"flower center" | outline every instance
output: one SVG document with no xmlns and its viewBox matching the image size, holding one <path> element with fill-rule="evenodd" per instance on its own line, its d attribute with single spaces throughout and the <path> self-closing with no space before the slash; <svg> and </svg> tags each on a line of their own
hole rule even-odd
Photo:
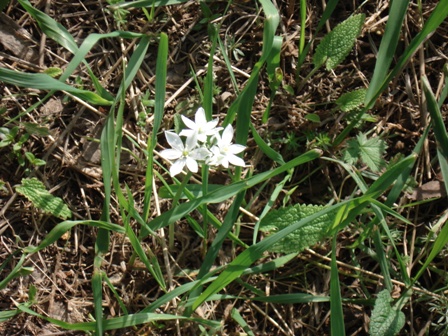
<svg viewBox="0 0 448 336">
<path fill-rule="evenodd" d="M 183 157 L 187 157 L 189 155 L 189 151 L 185 149 L 182 151 L 182 153 Z"/>
</svg>

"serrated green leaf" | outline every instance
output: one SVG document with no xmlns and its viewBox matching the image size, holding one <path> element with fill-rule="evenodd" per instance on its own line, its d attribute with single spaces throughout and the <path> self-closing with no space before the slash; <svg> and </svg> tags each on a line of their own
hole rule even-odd
<svg viewBox="0 0 448 336">
<path fill-rule="evenodd" d="M 350 164 L 354 164 L 360 159 L 365 164 L 374 172 L 378 172 L 385 163 L 383 157 L 385 151 L 387 147 L 385 141 L 378 137 L 375 137 L 368 139 L 366 135 L 360 132 L 356 139 L 351 139 L 347 142 L 347 146 L 344 152 L 343 157 L 344 161 Z"/>
<path fill-rule="evenodd" d="M 331 212 L 314 220 L 288 235 L 272 246 L 269 251 L 274 252 L 287 253 L 300 252 L 304 249 L 314 245 L 326 237 L 333 223 L 336 212 Z M 316 205 L 310 205 L 298 204 L 298 205 L 287 207 L 272 211 L 263 218 L 260 224 L 260 230 L 268 235 L 279 231 L 293 223 L 310 216 L 316 213 L 324 208 L 324 206 Z"/>
<path fill-rule="evenodd" d="M 365 96 L 367 91 L 367 89 L 360 89 L 349 92 L 348 92 L 342 95 L 336 100 L 336 104 L 338 105 L 340 110 L 344 112 L 349 112 L 360 106 L 364 103 Z"/>
<path fill-rule="evenodd" d="M 370 329 L 369 333 L 373 336 L 392 336 L 397 335 L 404 325 L 405 321 L 405 317 L 402 311 L 396 309 L 391 306 L 392 299 L 387 288 L 378 294 L 372 314 L 370 324 Z"/>
<path fill-rule="evenodd" d="M 32 202 L 35 207 L 62 219 L 66 219 L 72 216 L 71 212 L 67 206 L 61 198 L 51 195 L 46 189 L 42 182 L 35 178 L 30 179 L 26 178 L 22 180 L 22 184 L 16 187 L 16 191 L 27 198 Z"/>
<path fill-rule="evenodd" d="M 326 35 L 317 48 L 313 58 L 313 62 L 316 68 L 326 64 L 326 69 L 330 70 L 334 68 L 343 61 L 352 49 L 356 39 L 359 35 L 364 22 L 365 16 L 364 14 L 358 14 L 349 18 L 335 27 L 330 33 Z"/>
</svg>

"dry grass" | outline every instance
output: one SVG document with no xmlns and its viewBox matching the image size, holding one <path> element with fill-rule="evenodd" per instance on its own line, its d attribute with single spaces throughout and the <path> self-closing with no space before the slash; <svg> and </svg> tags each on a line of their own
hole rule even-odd
<svg viewBox="0 0 448 336">
<path fill-rule="evenodd" d="M 378 46 L 387 13 L 387 1 L 367 3 L 362 10 L 368 16 L 362 35 L 349 58 L 332 72 L 321 71 L 296 95 L 290 95 L 283 88 L 276 98 L 269 122 L 262 125 L 261 118 L 270 96 L 268 81 L 262 76 L 251 120 L 260 132 L 287 161 L 315 144 L 305 139 L 307 133 L 327 133 L 331 137 L 340 133 L 347 121 L 332 112 L 333 103 L 342 93 L 366 86 L 373 70 L 375 59 L 374 45 Z M 64 199 L 77 219 L 99 219 L 102 209 L 103 192 L 98 150 L 89 139 L 99 137 L 98 131 L 108 111 L 77 102 L 61 94 L 57 94 L 43 106 L 23 116 L 20 121 L 35 123 L 48 129 L 50 136 L 32 136 L 24 145 L 20 152 L 29 151 L 48 162 L 44 167 L 31 171 L 56 195 Z M 199 5 L 194 2 L 155 9 L 155 20 L 149 24 L 140 10 L 131 10 L 124 25 L 119 28 L 103 1 L 33 1 L 34 5 L 61 23 L 80 41 L 93 32 L 102 33 L 120 29 L 137 32 L 167 32 L 170 42 L 165 129 L 173 128 L 173 114 L 194 111 L 200 100 L 191 72 L 203 80 L 210 44 Z M 93 310 L 91 282 L 96 230 L 86 226 L 76 226 L 70 234 L 28 260 L 27 265 L 34 268 L 32 274 L 14 279 L 0 294 L 0 310 L 14 309 L 16 303 L 25 302 L 30 285 L 37 287 L 38 296 L 33 308 L 39 313 L 72 323 L 86 321 Z M 389 87 L 372 112 L 378 119 L 377 123 L 365 125 L 389 140 L 388 160 L 398 153 L 409 154 L 427 124 L 418 77 L 423 71 L 435 84 L 442 83 L 441 69 L 446 62 L 448 24 L 444 23 L 432 38 L 426 50 L 418 52 L 404 71 Z M 237 335 L 241 330 L 229 316 L 231 308 L 237 308 L 256 335 L 329 335 L 329 303 L 282 305 L 237 300 L 224 300 L 203 305 L 196 313 L 201 317 L 224 321 L 223 335 Z M 37 211 L 11 188 L 25 176 L 25 170 L 6 147 L 0 150 L 0 178 L 7 183 L 8 190 L 0 198 L 0 263 L 25 246 L 37 245 L 60 220 Z M 243 277 L 241 281 L 270 295 L 299 292 L 328 295 L 330 276 L 328 255 L 332 248 L 324 243 L 299 257 L 269 277 L 261 275 Z M 33 20 L 13 1 L 4 13 L 20 27 L 15 38 L 31 48 L 29 55 L 23 56 L 17 46 L 9 48 L 3 38 L 0 62 L 2 67 L 35 73 L 50 67 L 64 68 L 70 59 L 70 54 L 42 33 Z M 130 313 L 139 311 L 162 294 L 155 280 L 138 264 L 128 265 L 131 249 L 126 238 L 115 233 L 111 238 L 110 253 L 105 256 L 104 268 Z M 242 86 L 260 54 L 262 28 L 258 19 L 259 12 L 251 2 L 239 1 L 232 4 L 228 15 L 222 19 L 221 38 L 237 47 L 244 55 L 237 59 L 230 53 L 238 84 Z M 348 247 L 359 242 L 361 232 L 348 228 L 340 233 L 338 256 L 340 263 L 342 294 L 344 298 L 368 298 L 365 293 L 375 293 L 382 280 L 379 267 L 364 244 L 354 249 Z M 316 162 L 296 172 L 292 184 L 303 182 L 286 202 L 324 204 L 332 198 L 345 199 L 353 188 L 345 180 L 347 174 L 336 166 L 323 162 Z M 430 225 L 446 211 L 446 197 L 402 212 L 414 225 L 394 227 L 402 254 L 409 259 L 409 274 L 421 258 L 419 237 L 426 236 Z M 430 312 L 428 302 L 440 298 L 445 287 L 447 262 L 441 257 L 421 280 L 420 286 L 427 289 L 425 301 L 413 300 L 405 311 L 407 318 L 406 334 L 422 335 L 431 329 L 430 322 L 440 316 Z M 138 143 L 144 143 L 152 122 L 151 116 L 141 119 L 138 114 L 145 109 L 140 98 L 147 91 L 153 92 L 156 50 L 150 48 L 143 66 L 128 92 L 125 128 Z M 120 64 L 133 48 L 133 42 L 105 39 L 98 44 L 86 60 L 108 91 L 117 92 L 122 76 Z M 185 221 L 177 226 L 175 247 L 169 254 L 175 286 L 195 278 L 195 271 L 201 266 L 202 244 Z M 298 5 L 291 1 L 277 3 L 282 18 L 281 29 L 285 39 L 281 64 L 285 85 L 294 86 L 299 32 Z M 35 317 L 22 314 L 0 324 L 1 335 L 82 335 L 78 332 L 63 331 Z M 14 117 L 39 100 L 44 93 L 1 84 L 3 113 L 0 120 Z M 122 181 L 131 187 L 136 200 L 142 202 L 145 172 L 143 153 L 129 143 L 133 155 L 122 159 Z M 167 323 L 144 325 L 141 329 L 118 330 L 110 335 L 199 335 L 196 325 Z M 217 55 L 215 74 L 219 89 L 215 97 L 215 112 L 223 117 L 235 93 L 221 57 Z M 347 335 L 367 335 L 370 312 L 365 305 L 355 302 L 344 305 Z M 414 174 L 419 186 L 437 179 L 439 172 L 434 170 L 429 157 L 434 157 L 435 145 L 430 139 Z M 246 157 L 257 172 L 272 169 L 272 163 L 261 154 L 253 140 L 249 139 Z M 421 27 L 414 4 L 407 16 L 402 41 L 403 47 Z M 254 200 L 248 213 L 259 214 L 275 186 L 273 183 L 254 199 L 251 190 L 247 195 L 248 201 Z M 105 316 L 113 317 L 123 313 L 111 292 L 105 288 L 103 294 Z M 323 10 L 319 1 L 308 3 L 307 33 L 313 31 Z M 342 1 L 328 25 L 333 27 L 356 10 L 352 2 Z M 239 238 L 250 242 L 254 220 L 252 216 L 245 215 Z M 142 243 L 157 256 L 163 265 L 162 247 L 156 240 L 148 239 Z M 224 264 L 240 252 L 229 243 L 220 256 L 220 263 Z M 292 133 L 299 139 L 297 148 L 292 148 L 282 140 Z M 310 112 L 319 115 L 324 122 L 320 125 L 306 120 L 305 115 Z M 241 286 L 232 284 L 225 289 L 227 294 L 242 295 Z M 210 177 L 216 183 L 228 183 L 224 174 L 217 172 Z M 223 12 L 226 2 L 209 3 L 215 13 Z M 176 302 L 164 306 L 164 313 L 177 313 Z M 216 206 L 215 214 L 222 217 L 227 209 L 227 204 Z M 112 202 L 113 222 L 120 224 L 120 215 Z M 300 73 L 304 77 L 312 65 L 308 59 Z M 327 156 L 339 156 L 338 148 L 328 148 Z M 12 270 L 13 262 L 0 272 L 2 278 Z M 424 3 L 423 13 L 431 12 L 433 3 Z M 395 282 L 396 296 L 402 292 L 404 286 Z M 87 82 L 85 68 L 76 74 Z M 169 207 L 163 199 L 160 204 L 161 211 Z M 401 205 L 410 201 L 403 197 Z M 442 110 L 446 117 L 446 103 Z M 164 142 L 161 136 L 159 150 Z"/>
</svg>

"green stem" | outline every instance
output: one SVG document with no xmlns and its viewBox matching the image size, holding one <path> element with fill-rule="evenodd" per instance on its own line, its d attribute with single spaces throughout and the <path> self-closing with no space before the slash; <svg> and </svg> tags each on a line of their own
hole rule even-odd
<svg viewBox="0 0 448 336">
<path fill-rule="evenodd" d="M 202 225 L 204 237 L 203 242 L 203 256 L 205 256 L 207 252 L 208 230 L 208 221 L 209 223 L 208 216 L 207 205 L 206 203 L 201 207 L 202 209 L 203 221 L 203 227 Z M 202 195 L 206 195 L 208 191 L 208 186 L 209 166 L 205 164 L 202 167 Z"/>
<path fill-rule="evenodd" d="M 176 193 L 173 198 L 173 200 L 172 207 L 175 208 L 179 202 L 179 200 L 186 186 L 192 175 L 192 174 L 189 170 L 188 172 L 183 180 L 180 185 Z M 175 223 L 173 223 L 169 225 L 169 241 L 168 246 L 171 251 L 174 246 L 174 241 Z M 167 217 L 167 221 L 169 221 L 169 217 Z"/>
</svg>

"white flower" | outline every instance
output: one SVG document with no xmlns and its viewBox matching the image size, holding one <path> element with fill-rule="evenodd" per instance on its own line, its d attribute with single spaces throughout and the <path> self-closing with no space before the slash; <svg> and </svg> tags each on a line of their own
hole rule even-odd
<svg viewBox="0 0 448 336">
<path fill-rule="evenodd" d="M 196 132 L 186 137 L 185 146 L 178 134 L 170 131 L 166 131 L 165 134 L 167 141 L 172 148 L 163 150 L 160 155 L 169 160 L 176 160 L 170 168 L 170 175 L 174 176 L 180 173 L 186 165 L 188 170 L 194 173 L 198 172 L 198 160 L 206 160 L 210 153 L 205 147 L 198 147 Z"/>
<path fill-rule="evenodd" d="M 220 127 L 216 128 L 219 120 L 217 119 L 207 122 L 204 109 L 201 106 L 197 111 L 195 115 L 195 120 L 194 122 L 184 116 L 181 117 L 184 123 L 188 128 L 181 131 L 180 136 L 190 136 L 196 132 L 198 141 L 205 143 L 207 140 L 207 136 L 212 136 L 216 134 L 223 128 Z"/>
<path fill-rule="evenodd" d="M 228 168 L 229 162 L 234 165 L 244 167 L 245 163 L 243 159 L 235 155 L 241 152 L 245 149 L 245 146 L 238 144 L 232 144 L 232 140 L 234 131 L 231 125 L 229 125 L 223 130 L 222 136 L 218 133 L 214 136 L 217 140 L 216 144 L 211 148 L 212 156 L 208 161 L 208 164 L 216 166 L 221 165 L 225 168 Z"/>
</svg>

